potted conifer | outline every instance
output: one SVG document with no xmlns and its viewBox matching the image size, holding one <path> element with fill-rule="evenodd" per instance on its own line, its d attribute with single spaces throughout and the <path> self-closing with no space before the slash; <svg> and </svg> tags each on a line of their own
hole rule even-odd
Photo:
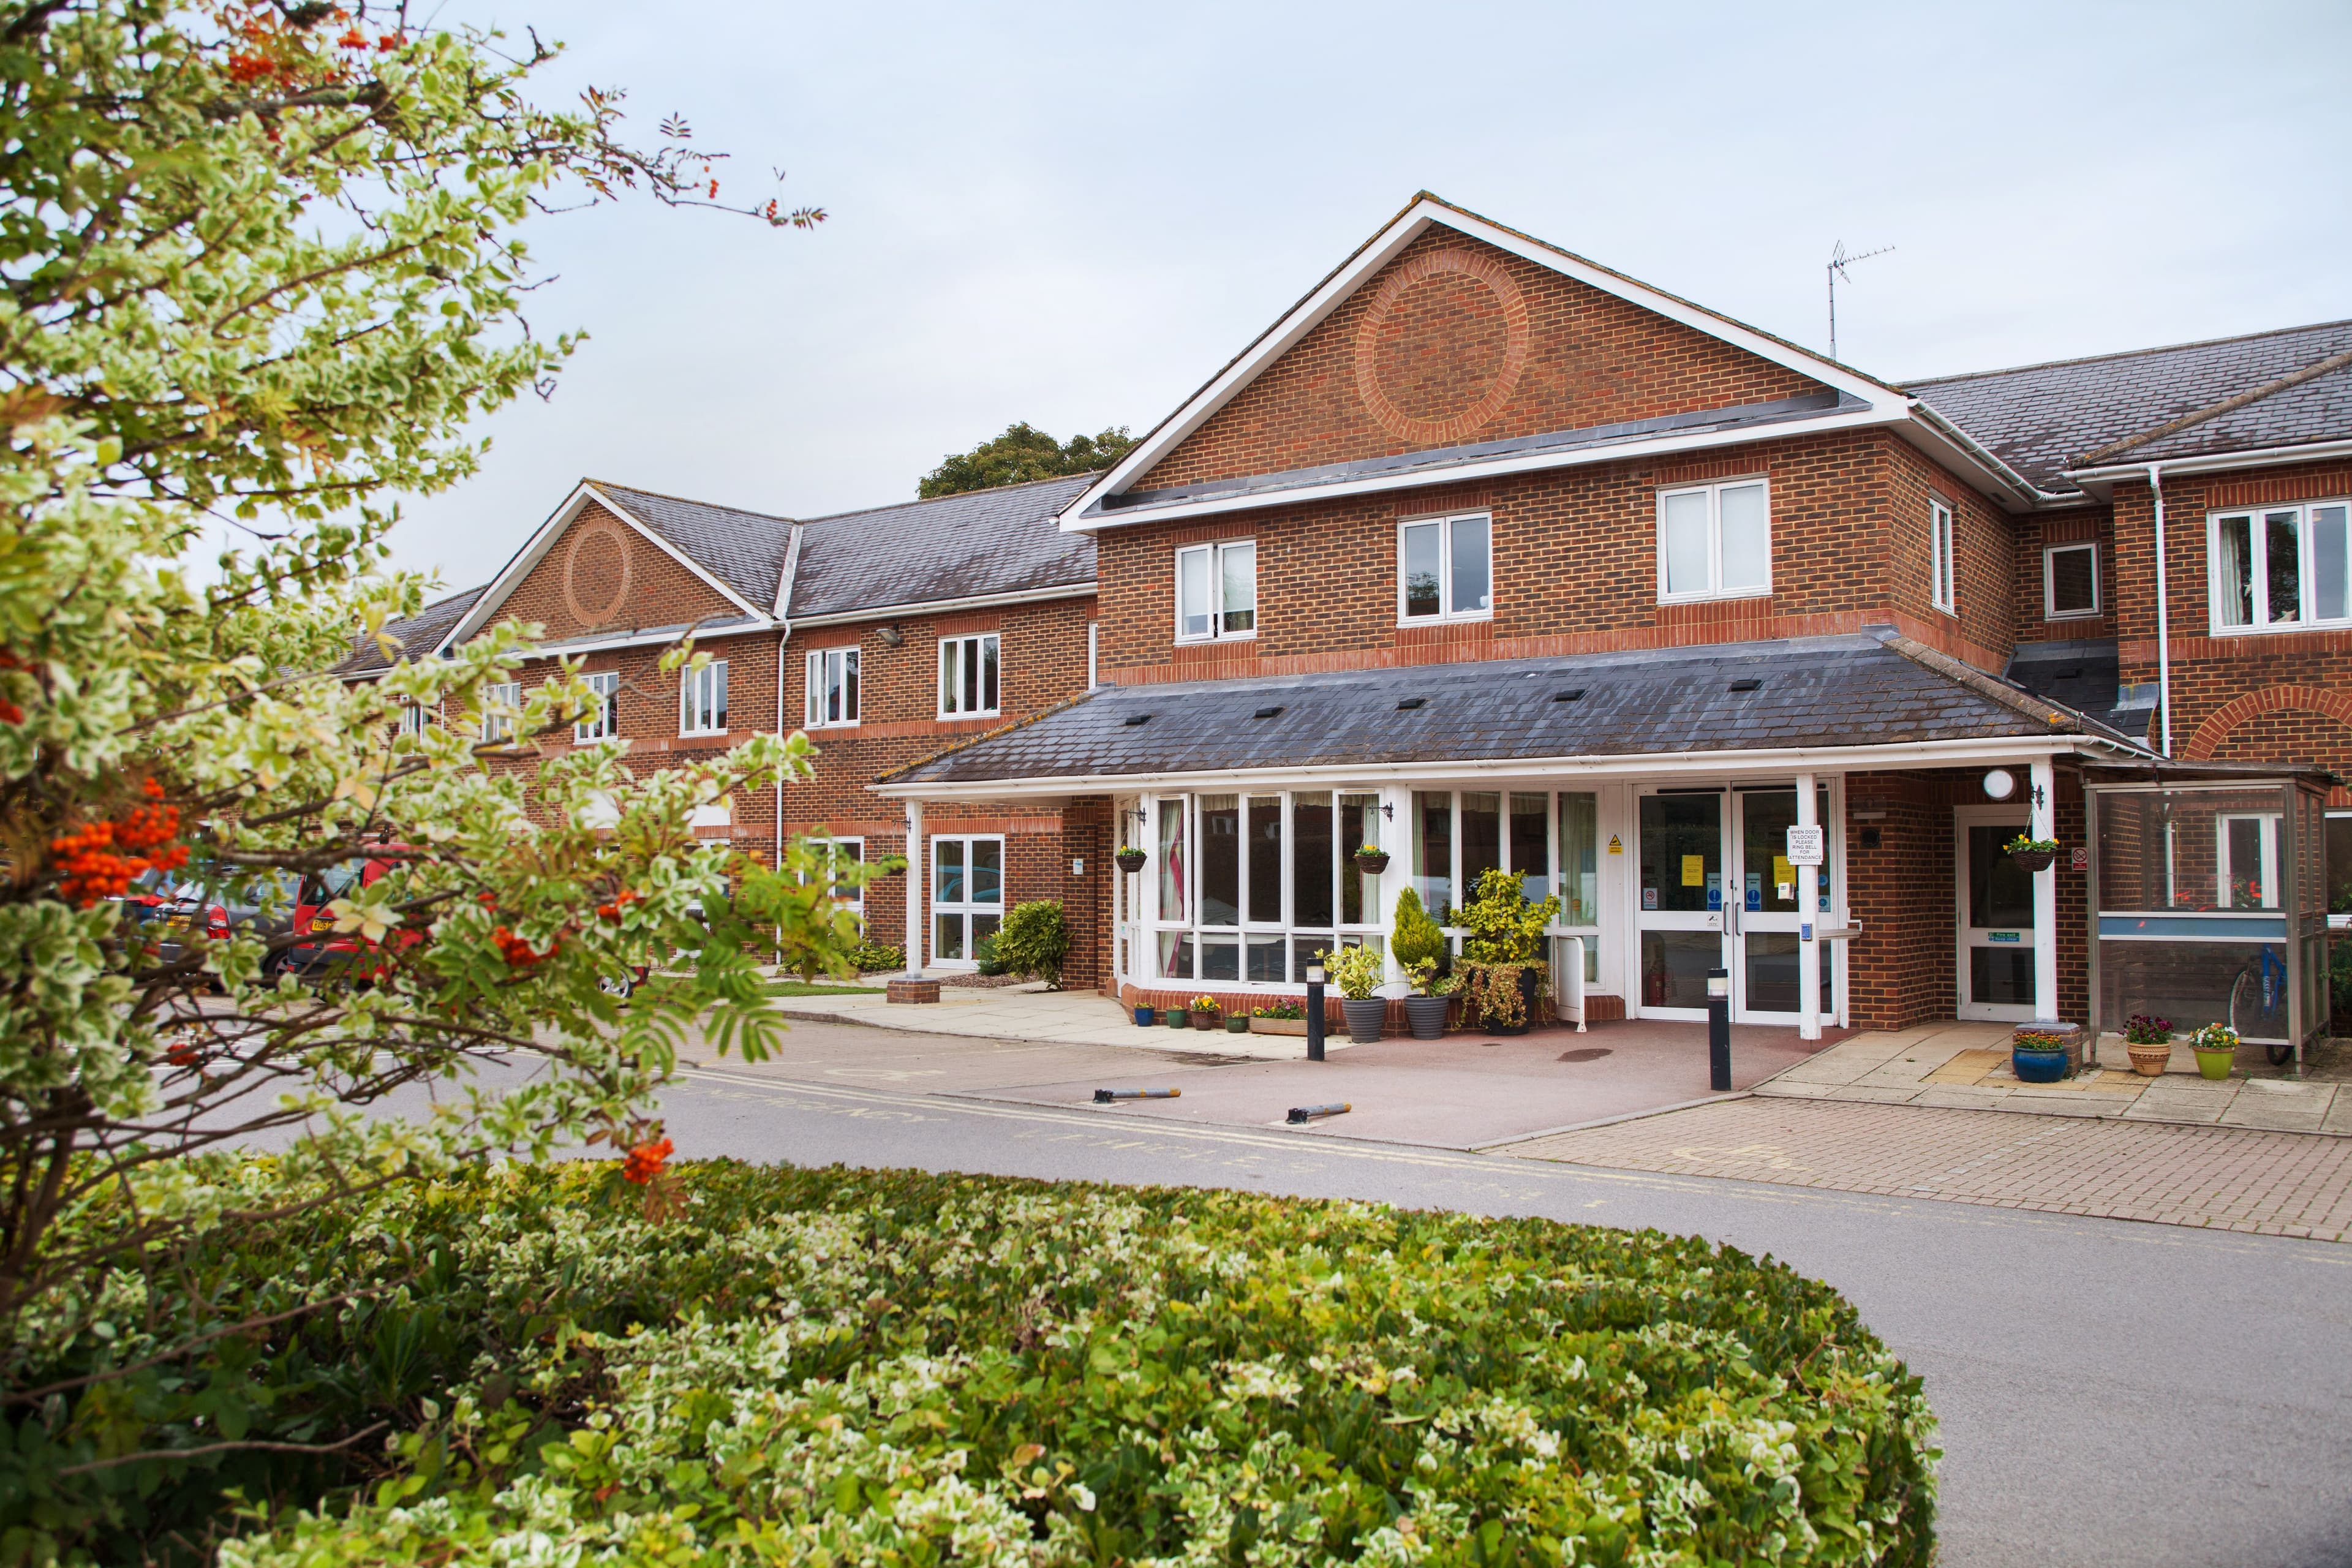
<svg viewBox="0 0 2352 1568">
<path fill-rule="evenodd" d="M 1402 1004 L 1414 1039 L 1433 1040 L 1443 1037 L 1454 987 L 1452 980 L 1440 977 L 1440 966 L 1449 955 L 1444 933 L 1426 911 L 1416 891 L 1408 886 L 1397 899 L 1391 949 L 1413 987 Z"/>
</svg>

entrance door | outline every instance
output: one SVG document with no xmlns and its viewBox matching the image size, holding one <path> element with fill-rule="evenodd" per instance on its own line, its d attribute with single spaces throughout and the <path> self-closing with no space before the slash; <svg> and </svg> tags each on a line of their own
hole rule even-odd
<svg viewBox="0 0 2352 1568">
<path fill-rule="evenodd" d="M 1958 1016 L 1965 1020 L 2030 1021 L 2035 1016 L 2034 907 L 2032 879 L 2001 847 L 2027 826 L 2028 816 L 2023 810 L 1998 807 L 1960 807 L 1956 811 L 1958 948 Z"/>
<path fill-rule="evenodd" d="M 1705 1018 L 1707 973 L 1726 965 L 1726 799 L 1721 790 L 1661 792 L 1639 797 L 1638 981 L 1642 1016 Z"/>
<path fill-rule="evenodd" d="M 1748 1022 L 1795 1024 L 1800 1021 L 1799 952 L 1801 924 L 1821 921 L 1830 908 L 1832 868 L 1826 852 L 1834 835 L 1824 829 L 1825 862 L 1818 868 L 1792 866 L 1787 858 L 1787 830 L 1796 823 L 1797 795 L 1794 787 L 1740 790 L 1735 793 L 1737 857 L 1730 883 L 1737 894 L 1730 920 L 1738 960 L 1734 971 L 1735 1016 Z M 1818 1012 L 1834 1017 L 1834 953 L 1831 944 L 1822 943 Z M 1817 786 L 1815 823 L 1828 825 L 1830 793 L 1825 784 Z"/>
</svg>

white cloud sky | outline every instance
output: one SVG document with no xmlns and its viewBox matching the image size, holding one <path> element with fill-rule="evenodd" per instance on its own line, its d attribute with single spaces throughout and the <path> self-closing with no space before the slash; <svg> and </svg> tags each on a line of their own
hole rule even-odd
<svg viewBox="0 0 2352 1568">
<path fill-rule="evenodd" d="M 1422 188 L 1803 344 L 1826 346 L 1823 264 L 1833 242 L 1898 248 L 1860 266 L 1840 295 L 1841 357 L 1888 378 L 1997 367 L 2352 316 L 2350 10 L 2340 5 L 1384 5 L 783 6 L 702 0 L 461 0 L 450 8 L 566 41 L 546 90 L 624 86 L 642 131 L 674 110 L 732 158 L 728 195 L 765 197 L 781 165 L 786 205 L 822 204 L 833 216 L 812 235 L 641 202 L 534 222 L 529 238 L 556 279 L 532 303 L 534 326 L 590 331 L 551 402 L 530 397 L 483 423 L 494 447 L 473 483 L 409 504 L 394 562 L 463 586 L 487 578 L 583 476 L 796 516 L 904 500 L 937 460 L 1024 418 L 1060 435 L 1153 424 Z"/>
</svg>

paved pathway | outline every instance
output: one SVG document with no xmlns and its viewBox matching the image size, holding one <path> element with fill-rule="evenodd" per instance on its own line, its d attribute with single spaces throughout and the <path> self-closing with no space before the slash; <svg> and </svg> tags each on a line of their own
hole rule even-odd
<svg viewBox="0 0 2352 1568">
<path fill-rule="evenodd" d="M 1004 989 L 944 986 L 940 1005 L 889 1004 L 883 994 L 850 994 L 777 998 L 772 1005 L 781 1011 L 802 1017 L 867 1025 L 909 1032 L 967 1037 L 1125 1047 L 1136 1049 L 1270 1060 L 1304 1059 L 1304 1037 L 1137 1026 L 1119 1003 L 1090 991 L 1047 992 L 1034 983 Z M 1347 1045 L 1345 1032 L 1337 1032 L 1332 1046 Z"/>
<path fill-rule="evenodd" d="M 2034 1118 L 1910 1104 L 1835 1103 L 1756 1096 L 1609 1126 L 1537 1138 L 1499 1151 L 1526 1158 L 1667 1173 L 1737 1178 L 1771 1184 L 2336 1241 L 2352 1240 L 2352 1140 L 2233 1127 L 2204 1127 L 2103 1118 Z"/>
</svg>

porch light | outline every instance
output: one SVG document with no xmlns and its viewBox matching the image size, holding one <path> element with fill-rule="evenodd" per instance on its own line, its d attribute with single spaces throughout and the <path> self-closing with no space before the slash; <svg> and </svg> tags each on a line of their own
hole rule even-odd
<svg viewBox="0 0 2352 1568">
<path fill-rule="evenodd" d="M 2008 769 L 1995 768 L 1987 772 L 1982 780 L 1983 792 L 1990 798 L 1997 801 L 2009 799 L 2015 793 L 2016 782 L 2014 775 Z"/>
<path fill-rule="evenodd" d="M 1729 993 L 1729 973 L 1722 968 L 1709 971 L 1706 982 L 1706 994 L 1710 1000 L 1727 999 Z"/>
<path fill-rule="evenodd" d="M 1326 975 L 1324 967 L 1320 965 L 1308 965 L 1306 971 L 1306 984 L 1320 985 L 1325 983 Z"/>
</svg>

